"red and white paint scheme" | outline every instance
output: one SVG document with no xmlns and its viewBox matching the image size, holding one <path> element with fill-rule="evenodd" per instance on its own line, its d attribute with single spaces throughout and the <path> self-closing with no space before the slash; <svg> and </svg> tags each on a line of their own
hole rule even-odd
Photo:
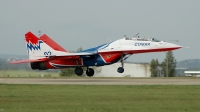
<svg viewBox="0 0 200 112">
<path fill-rule="evenodd" d="M 181 46 L 163 41 L 160 41 L 154 38 L 142 38 L 137 35 L 133 38 L 127 38 L 127 37 L 108 43 L 104 44 L 88 49 L 75 53 L 70 53 L 55 42 L 45 34 L 38 38 L 33 33 L 29 32 L 28 31 L 25 35 L 26 44 L 29 57 L 29 59 L 27 60 L 23 60 L 12 62 L 10 64 L 30 63 L 32 69 L 46 70 L 49 69 L 58 69 L 71 67 L 75 67 L 75 74 L 79 76 L 83 75 L 83 71 L 82 67 L 87 67 L 86 73 L 89 77 L 94 75 L 94 70 L 89 66 L 102 66 L 112 64 L 117 62 L 120 61 L 122 66 L 117 69 L 118 73 L 122 73 L 124 72 L 124 68 L 123 64 L 125 59 L 126 59 L 133 54 L 144 53 L 155 52 L 159 52 L 175 50 L 180 48 L 183 46 Z"/>
</svg>

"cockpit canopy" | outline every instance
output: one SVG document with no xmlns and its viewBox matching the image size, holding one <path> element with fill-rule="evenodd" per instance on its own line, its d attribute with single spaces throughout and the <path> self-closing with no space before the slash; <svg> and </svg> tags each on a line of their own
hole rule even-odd
<svg viewBox="0 0 200 112">
<path fill-rule="evenodd" d="M 154 38 L 151 38 L 151 41 L 154 42 L 159 42 L 161 41 Z"/>
<path fill-rule="evenodd" d="M 150 41 L 155 42 L 159 42 L 161 41 L 154 38 L 141 38 L 139 35 L 139 33 L 135 33 L 137 34 L 133 37 L 135 38 L 130 38 L 126 37 L 126 35 L 124 35 L 125 37 L 125 40 L 129 40 L 138 41 Z"/>
<path fill-rule="evenodd" d="M 160 40 L 153 38 L 131 38 L 125 37 L 125 40 L 129 40 L 140 41 L 149 41 L 156 42 L 160 42 Z"/>
</svg>

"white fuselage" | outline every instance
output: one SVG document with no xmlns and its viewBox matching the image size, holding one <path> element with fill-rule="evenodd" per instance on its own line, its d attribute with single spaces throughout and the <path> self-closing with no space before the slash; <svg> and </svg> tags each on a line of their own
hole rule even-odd
<svg viewBox="0 0 200 112">
<path fill-rule="evenodd" d="M 124 39 L 120 39 L 112 42 L 98 49 L 98 52 L 117 52 L 121 51 L 126 52 L 132 54 L 136 53 L 153 52 L 157 52 L 171 50 L 177 49 L 182 47 L 181 46 L 170 43 L 167 42 L 148 39 L 132 38 L 122 38 Z"/>
</svg>

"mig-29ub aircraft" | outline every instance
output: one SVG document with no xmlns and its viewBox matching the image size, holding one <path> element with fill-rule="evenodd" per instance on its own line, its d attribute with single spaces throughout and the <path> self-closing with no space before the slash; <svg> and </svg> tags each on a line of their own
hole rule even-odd
<svg viewBox="0 0 200 112">
<path fill-rule="evenodd" d="M 100 66 L 109 65 L 115 63 L 119 61 L 121 62 L 121 66 L 116 70 L 120 73 L 124 73 L 124 62 L 127 58 L 133 54 L 141 53 L 158 52 L 175 50 L 181 48 L 182 46 L 177 45 L 163 41 L 160 41 L 154 38 L 142 38 L 137 35 L 137 36 L 133 38 L 129 38 L 125 37 L 121 39 L 108 43 L 100 45 L 99 46 L 84 50 L 80 52 L 76 53 L 72 53 L 68 52 L 63 48 L 46 35 L 45 34 L 40 37 L 41 38 L 36 37 L 33 33 L 29 32 L 28 31 L 25 35 L 26 45 L 29 57 L 29 59 L 27 60 L 18 60 L 20 61 L 11 62 L 11 64 L 30 63 L 31 67 L 33 70 L 37 69 L 41 70 L 54 69 L 58 69 L 71 67 L 75 67 L 75 74 L 79 76 L 83 75 L 83 71 L 82 67 L 87 67 L 87 68 L 86 72 L 87 76 L 93 76 L 94 74 L 94 70 L 89 66 Z"/>
</svg>

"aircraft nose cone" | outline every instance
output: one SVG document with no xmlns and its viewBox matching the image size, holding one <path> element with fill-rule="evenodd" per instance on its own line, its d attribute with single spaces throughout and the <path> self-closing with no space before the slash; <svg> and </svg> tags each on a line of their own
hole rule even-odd
<svg viewBox="0 0 200 112">
<path fill-rule="evenodd" d="M 175 46 L 179 49 L 183 47 L 179 45 L 178 45 Z"/>
<path fill-rule="evenodd" d="M 176 49 L 178 49 L 182 48 L 182 46 L 174 44 L 171 46 Z"/>
<path fill-rule="evenodd" d="M 182 46 L 171 43 L 167 43 L 167 47 L 168 47 L 172 50 L 174 50 L 182 48 Z"/>
</svg>

